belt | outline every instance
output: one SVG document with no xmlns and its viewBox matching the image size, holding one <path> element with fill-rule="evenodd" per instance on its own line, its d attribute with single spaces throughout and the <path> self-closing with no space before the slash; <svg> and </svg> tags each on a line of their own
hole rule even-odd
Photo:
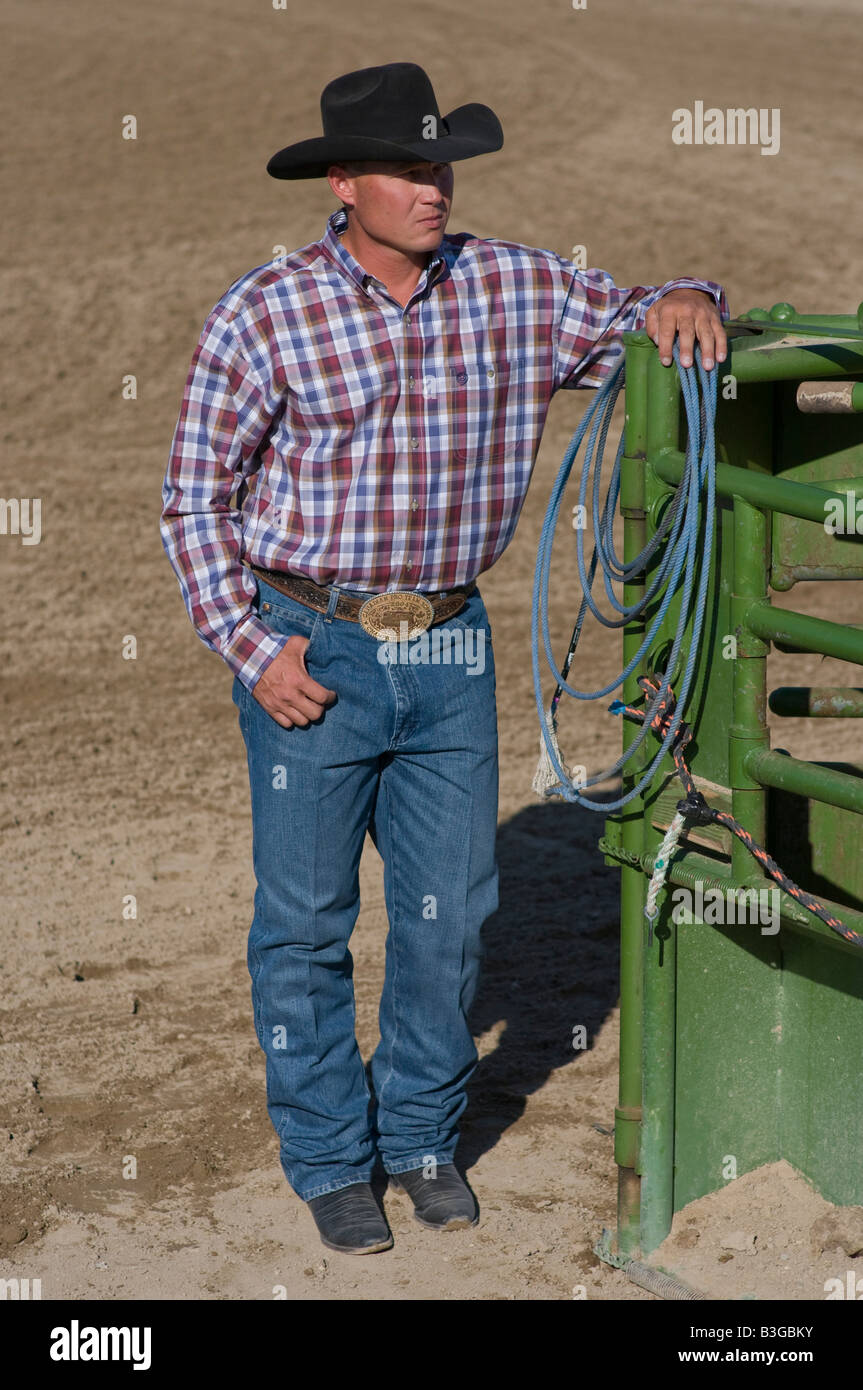
<svg viewBox="0 0 863 1390">
<path fill-rule="evenodd" d="M 367 632 L 382 640 L 399 640 L 405 636 L 402 625 L 407 625 L 407 637 L 412 640 L 432 626 L 453 616 L 460 611 L 476 588 L 475 581 L 451 590 L 445 597 L 433 599 L 417 591 L 389 591 L 361 599 L 340 590 L 333 616 L 360 623 Z M 319 612 L 327 613 L 334 586 L 322 586 L 307 578 L 249 565 L 252 571 L 277 590 Z"/>
</svg>

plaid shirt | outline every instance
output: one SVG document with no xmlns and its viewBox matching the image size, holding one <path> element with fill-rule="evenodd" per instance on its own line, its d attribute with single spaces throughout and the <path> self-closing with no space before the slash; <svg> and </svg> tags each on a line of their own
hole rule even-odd
<svg viewBox="0 0 863 1390">
<path fill-rule="evenodd" d="M 713 282 L 682 278 L 657 287 L 619 289 L 601 269 L 583 271 L 551 251 L 464 233 L 443 237 L 405 308 L 355 261 L 339 239 L 347 220 L 342 209 L 330 215 L 323 239 L 246 274 L 229 289 L 209 315 L 192 361 L 163 488 L 162 538 L 196 630 L 250 689 L 287 640 L 265 625 L 252 607 L 256 581 L 242 561 L 365 592 L 405 588 L 435 594 L 474 579 L 494 563 L 512 539 L 536 458 L 551 397 L 559 388 L 597 387 L 623 352 L 619 332 L 643 326 L 647 307 L 672 288 L 688 286 L 711 292 L 727 317 L 723 290 Z"/>
</svg>

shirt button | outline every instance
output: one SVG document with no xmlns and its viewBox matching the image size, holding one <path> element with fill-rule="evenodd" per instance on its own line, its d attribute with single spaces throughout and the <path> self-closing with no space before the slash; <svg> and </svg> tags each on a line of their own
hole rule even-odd
<svg viewBox="0 0 863 1390">
<path fill-rule="evenodd" d="M 408 378 L 409 384 L 413 386 L 416 382 L 415 376 L 411 374 Z"/>
<path fill-rule="evenodd" d="M 456 379 L 459 384 L 464 384 L 467 382 L 468 378 L 467 372 L 463 371 L 459 371 L 456 375 Z"/>
<path fill-rule="evenodd" d="M 418 508 L 418 499 L 414 498 L 411 501 L 410 506 L 412 511 L 416 511 Z"/>
<path fill-rule="evenodd" d="M 493 369 L 488 369 L 487 373 L 488 379 L 494 379 L 495 373 Z"/>
<path fill-rule="evenodd" d="M 417 449 L 419 446 L 419 439 L 413 436 L 410 440 L 410 445 L 412 449 Z"/>
<path fill-rule="evenodd" d="M 407 562 L 405 566 L 406 570 L 410 570 L 414 567 L 413 566 L 412 562 Z"/>
</svg>

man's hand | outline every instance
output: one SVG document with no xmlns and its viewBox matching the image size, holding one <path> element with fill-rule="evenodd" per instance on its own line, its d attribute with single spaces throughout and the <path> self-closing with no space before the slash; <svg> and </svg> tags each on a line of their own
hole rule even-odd
<svg viewBox="0 0 863 1390">
<path fill-rule="evenodd" d="M 258 680 L 251 692 L 256 700 L 277 723 L 288 730 L 295 725 L 305 727 L 320 717 L 326 707 L 332 704 L 337 693 L 322 686 L 310 676 L 305 666 L 304 655 L 310 639 L 294 633 L 289 639 L 282 651 L 272 660 Z"/>
<path fill-rule="evenodd" d="M 696 337 L 701 348 L 703 367 L 709 371 L 714 365 L 714 361 L 723 362 L 727 354 L 727 340 L 716 302 L 711 294 L 690 288 L 679 288 L 669 292 L 648 309 L 645 320 L 645 328 L 651 338 L 658 344 L 661 362 L 668 367 L 672 362 L 672 349 L 676 332 L 679 336 L 680 362 L 683 367 L 692 366 Z"/>
</svg>

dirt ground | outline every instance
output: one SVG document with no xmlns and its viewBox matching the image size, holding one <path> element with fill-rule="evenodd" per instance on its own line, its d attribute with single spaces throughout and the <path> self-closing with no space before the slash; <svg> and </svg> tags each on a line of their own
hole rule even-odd
<svg viewBox="0 0 863 1390">
<path fill-rule="evenodd" d="M 0 1005 L 0 1276 L 41 1277 L 43 1298 L 269 1299 L 280 1285 L 291 1299 L 652 1299 L 590 1250 L 616 1212 L 612 1130 L 617 1080 L 617 875 L 597 853 L 600 819 L 531 792 L 539 736 L 529 667 L 530 594 L 539 530 L 554 472 L 587 400 L 574 392 L 557 395 L 517 537 L 482 585 L 495 633 L 501 743 L 501 909 L 486 928 L 487 968 L 473 1020 L 481 1055 L 459 1151 L 484 1214 L 477 1229 L 440 1238 L 420 1229 L 401 1198 L 386 1197 L 396 1247 L 365 1261 L 323 1252 L 310 1215 L 285 1184 L 264 1103 L 264 1066 L 253 1029 L 244 949 L 253 892 L 247 774 L 226 667 L 196 640 L 158 536 L 159 491 L 186 371 L 206 312 L 244 270 L 320 236 L 333 202 L 325 182 L 275 183 L 264 170 L 275 148 L 318 131 L 319 90 L 336 74 L 370 64 L 411 58 L 429 70 L 443 109 L 484 100 L 501 115 L 504 151 L 458 165 L 450 228 L 570 252 L 578 243 L 622 285 L 702 273 L 725 284 L 733 312 L 788 299 L 802 312 L 853 312 L 863 294 L 859 240 L 861 185 L 848 114 L 858 109 L 860 4 L 593 0 L 581 11 L 560 0 L 376 1 L 275 9 L 269 0 L 143 0 L 135 6 L 5 0 L 8 39 L 2 60 L 5 343 L 2 403 L 3 495 L 42 498 L 42 542 L 0 535 L 5 627 L 0 683 L 2 703 L 3 989 Z M 691 1236 L 674 1256 L 712 1296 L 823 1298 L 824 1259 L 807 1236 L 826 1205 L 786 1169 L 771 1186 L 774 1251 L 792 1251 L 784 1285 L 756 1278 L 759 1255 L 721 1261 L 723 1232 L 753 1232 L 753 1174 L 678 1216 L 697 1227 L 701 1266 L 684 1266 Z M 670 112 L 694 103 L 781 108 L 781 151 L 675 146 Z M 359 1039 L 365 1056 L 374 1048 L 386 929 L 380 861 L 368 843 L 362 870 L 363 907 L 354 939 Z M 563 718 L 564 750 L 593 769 L 617 755 L 620 726 L 600 703 Z M 859 683 L 843 663 L 773 657 L 772 683 Z M 822 584 L 780 601 L 850 622 L 861 595 Z M 783 720 L 781 745 L 804 757 L 835 752 L 830 726 Z M 619 669 L 617 645 L 590 629 L 579 673 L 598 683 Z M 579 598 L 574 564 L 560 563 L 555 586 L 555 632 L 562 642 Z M 586 1024 L 591 1047 L 572 1051 L 573 1026 Z M 122 659 L 125 636 L 137 638 L 137 660 Z M 127 115 L 137 117 L 137 140 L 120 135 Z M 126 375 L 137 378 L 137 399 L 123 399 Z M 122 916 L 128 894 L 137 897 L 137 918 Z M 827 1261 L 841 1276 L 850 1255 Z"/>
</svg>

